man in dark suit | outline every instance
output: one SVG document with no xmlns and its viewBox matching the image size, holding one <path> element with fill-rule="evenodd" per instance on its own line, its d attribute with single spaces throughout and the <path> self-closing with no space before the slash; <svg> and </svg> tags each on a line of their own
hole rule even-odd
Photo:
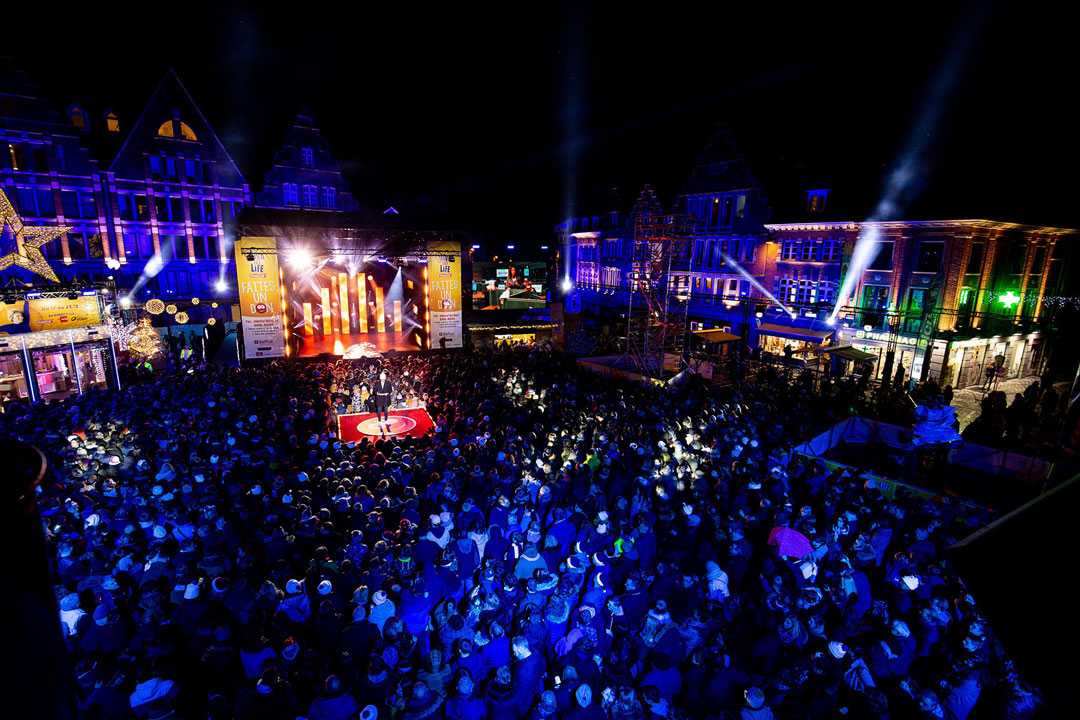
<svg viewBox="0 0 1080 720">
<path fill-rule="evenodd" d="M 382 370 L 376 383 L 375 382 L 374 394 L 377 418 L 379 423 L 380 429 L 388 428 L 388 409 L 390 405 L 393 391 L 393 387 L 388 378 L 386 371 Z"/>
</svg>

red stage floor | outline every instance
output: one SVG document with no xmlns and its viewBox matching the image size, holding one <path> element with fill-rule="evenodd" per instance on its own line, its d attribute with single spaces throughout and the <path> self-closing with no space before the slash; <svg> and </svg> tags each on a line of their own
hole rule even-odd
<svg viewBox="0 0 1080 720">
<path fill-rule="evenodd" d="M 383 333 L 373 332 L 342 335 L 304 337 L 299 350 L 299 357 L 311 357 L 323 354 L 344 355 L 350 346 L 362 343 L 369 343 L 380 353 L 390 351 L 413 351 L 421 349 L 417 343 L 415 333 L 397 332 L 388 331 Z"/>
<path fill-rule="evenodd" d="M 389 432 L 384 436 L 380 435 L 380 430 L 375 413 L 342 414 L 338 416 L 338 435 L 343 442 L 357 442 L 366 437 L 372 439 L 406 435 L 416 437 L 423 437 L 434 425 L 425 408 L 408 408 L 389 411 Z"/>
</svg>

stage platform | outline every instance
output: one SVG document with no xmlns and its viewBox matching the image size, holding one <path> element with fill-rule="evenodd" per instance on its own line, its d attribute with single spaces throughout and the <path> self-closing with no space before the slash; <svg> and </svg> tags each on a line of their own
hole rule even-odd
<svg viewBox="0 0 1080 720">
<path fill-rule="evenodd" d="M 299 350 L 299 357 L 313 357 L 327 354 L 339 356 L 345 356 L 349 349 L 360 345 L 370 352 L 381 353 L 392 351 L 415 351 L 421 349 L 417 342 L 417 333 L 387 331 L 382 333 L 374 332 L 337 335 L 304 337 Z M 353 354 L 358 357 L 366 356 L 356 347 Z"/>
<path fill-rule="evenodd" d="M 375 412 L 338 414 L 338 436 L 344 442 L 358 442 L 366 437 L 371 441 L 386 437 L 398 437 L 403 436 L 424 437 L 434 424 L 425 408 L 401 408 L 389 410 L 389 432 L 381 434 Z"/>
</svg>

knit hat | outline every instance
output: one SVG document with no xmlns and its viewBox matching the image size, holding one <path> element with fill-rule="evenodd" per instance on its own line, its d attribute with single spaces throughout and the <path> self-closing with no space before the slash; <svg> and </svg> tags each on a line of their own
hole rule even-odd
<svg viewBox="0 0 1080 720">
<path fill-rule="evenodd" d="M 759 687 L 749 687 L 744 692 L 744 697 L 747 704 L 751 709 L 759 709 L 764 705 L 765 699 L 764 693 Z"/>
</svg>

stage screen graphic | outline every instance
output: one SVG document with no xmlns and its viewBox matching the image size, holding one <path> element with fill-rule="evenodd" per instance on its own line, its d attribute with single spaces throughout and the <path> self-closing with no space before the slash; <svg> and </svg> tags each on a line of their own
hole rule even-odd
<svg viewBox="0 0 1080 720">
<path fill-rule="evenodd" d="M 246 358 L 269 358 L 285 356 L 284 330 L 282 316 L 282 292 L 280 281 L 276 239 L 272 237 L 244 237 L 235 243 L 235 256 L 244 345 L 244 353 Z"/>
<path fill-rule="evenodd" d="M 471 292 L 473 310 L 519 310 L 546 306 L 548 293 L 547 266 L 545 262 L 518 261 L 520 262 L 474 262 Z"/>
<path fill-rule="evenodd" d="M 387 240 L 379 236 L 363 236 L 346 240 L 295 239 L 280 246 L 290 343 L 300 357 L 331 355 L 353 359 L 376 357 L 388 352 L 403 352 L 442 347 L 437 340 L 445 336 L 445 348 L 461 348 L 461 263 L 459 243 Z"/>
</svg>

